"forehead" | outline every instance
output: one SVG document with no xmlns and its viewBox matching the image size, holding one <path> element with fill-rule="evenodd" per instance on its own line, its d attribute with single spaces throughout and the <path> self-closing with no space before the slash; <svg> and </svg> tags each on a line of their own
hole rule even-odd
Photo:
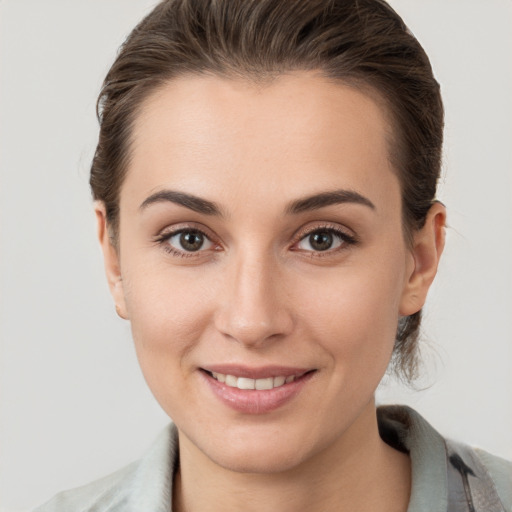
<svg viewBox="0 0 512 512">
<path fill-rule="evenodd" d="M 311 72 L 300 72 L 282 76 L 263 84 L 245 80 L 199 75 L 181 77 L 165 84 L 146 99 L 135 121 L 132 137 L 131 158 L 127 179 L 133 190 L 148 192 L 166 185 L 192 187 L 197 194 L 221 193 L 225 184 L 245 186 L 250 183 L 251 196 L 272 188 L 284 189 L 291 196 L 312 193 L 311 188 L 365 188 L 377 195 L 382 191 L 382 178 L 397 184 L 389 159 L 389 142 L 391 130 L 383 107 L 369 95 L 347 85 L 329 80 Z"/>
</svg>

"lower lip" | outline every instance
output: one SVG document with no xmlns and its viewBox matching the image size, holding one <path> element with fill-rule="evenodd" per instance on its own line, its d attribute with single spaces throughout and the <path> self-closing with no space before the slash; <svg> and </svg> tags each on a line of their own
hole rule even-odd
<svg viewBox="0 0 512 512">
<path fill-rule="evenodd" d="M 244 390 L 221 383 L 205 372 L 200 372 L 212 391 L 224 404 L 237 411 L 247 414 L 264 414 L 276 410 L 284 405 L 295 397 L 312 377 L 315 372 L 310 372 L 302 376 L 291 382 L 270 390 Z"/>
</svg>

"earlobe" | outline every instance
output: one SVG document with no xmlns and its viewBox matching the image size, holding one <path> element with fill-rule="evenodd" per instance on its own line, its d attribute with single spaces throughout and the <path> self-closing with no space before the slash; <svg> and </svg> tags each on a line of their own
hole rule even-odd
<svg viewBox="0 0 512 512">
<path fill-rule="evenodd" d="M 97 224 L 97 232 L 98 238 L 103 254 L 105 271 L 110 291 L 114 301 L 117 314 L 124 319 L 128 319 L 125 301 L 123 283 L 119 259 L 118 249 L 113 245 L 109 231 L 106 216 L 106 212 L 104 203 L 100 201 L 96 201 L 94 207 Z"/>
<path fill-rule="evenodd" d="M 429 210 L 424 226 L 414 234 L 413 245 L 411 252 L 411 267 L 408 271 L 407 278 L 402 296 L 400 311 L 400 316 L 409 316 L 420 310 L 424 304 L 430 287 L 437 272 L 439 261 L 444 248 L 445 240 L 446 210 L 443 204 L 436 201 Z"/>
</svg>

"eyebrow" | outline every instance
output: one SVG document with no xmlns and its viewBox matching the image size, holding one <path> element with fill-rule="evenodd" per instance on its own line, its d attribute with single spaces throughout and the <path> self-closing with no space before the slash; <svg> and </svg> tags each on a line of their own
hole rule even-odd
<svg viewBox="0 0 512 512">
<path fill-rule="evenodd" d="M 366 206 L 374 210 L 375 206 L 369 199 L 354 191 L 350 190 L 338 190 L 320 193 L 293 201 L 289 204 L 285 210 L 286 214 L 298 214 L 308 211 L 320 209 L 335 204 L 354 203 Z M 170 202 L 184 207 L 201 214 L 212 216 L 222 216 L 221 208 L 214 202 L 187 193 L 170 190 L 163 190 L 153 194 L 146 198 L 140 206 L 141 211 L 145 209 L 151 205 L 164 202 Z"/>
<path fill-rule="evenodd" d="M 336 204 L 350 203 L 354 203 L 369 207 L 370 209 L 375 210 L 375 206 L 369 199 L 354 191 L 341 189 L 343 190 L 338 190 L 325 192 L 299 199 L 290 203 L 286 209 L 286 213 L 295 214 L 302 213 L 308 211 L 320 209 L 324 207 Z"/>
<path fill-rule="evenodd" d="M 170 202 L 184 207 L 201 214 L 212 216 L 220 216 L 222 215 L 220 207 L 215 203 L 187 193 L 170 190 L 163 190 L 153 194 L 146 198 L 140 206 L 140 210 L 143 210 L 153 204 L 165 202 Z"/>
</svg>

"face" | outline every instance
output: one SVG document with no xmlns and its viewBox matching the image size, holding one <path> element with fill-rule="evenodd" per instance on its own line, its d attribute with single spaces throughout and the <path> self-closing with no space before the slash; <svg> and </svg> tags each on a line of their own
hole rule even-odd
<svg viewBox="0 0 512 512">
<path fill-rule="evenodd" d="M 373 394 L 389 362 L 399 317 L 421 308 L 424 293 L 413 286 L 419 256 L 404 243 L 399 181 L 388 160 L 389 126 L 383 109 L 368 96 L 310 73 L 296 73 L 263 85 L 214 77 L 184 77 L 167 84 L 147 99 L 134 126 L 131 164 L 120 193 L 120 227 L 118 252 L 104 244 L 110 284 L 120 313 L 130 320 L 140 366 L 155 397 L 180 429 L 180 439 L 214 464 L 240 471 L 278 471 L 296 466 L 341 443 L 362 441 L 374 415 Z M 99 206 L 100 224 L 105 221 Z"/>
</svg>

